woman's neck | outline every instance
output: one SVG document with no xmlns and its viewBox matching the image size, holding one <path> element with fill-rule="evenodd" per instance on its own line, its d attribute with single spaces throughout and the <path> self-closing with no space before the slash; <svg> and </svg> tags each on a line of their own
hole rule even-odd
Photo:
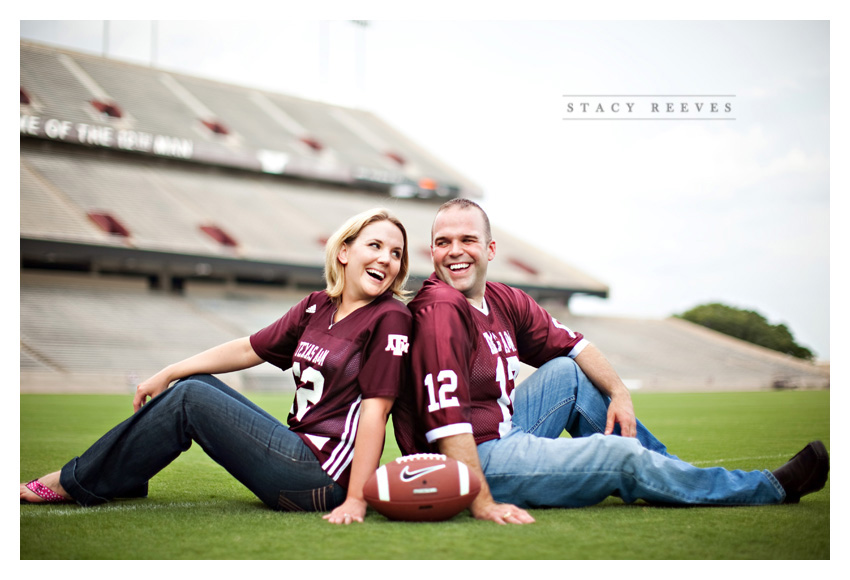
<svg viewBox="0 0 850 580">
<path fill-rule="evenodd" d="M 347 300 L 343 297 L 338 305 L 333 318 L 333 322 L 334 324 L 339 322 L 357 310 L 371 303 L 374 299 L 364 300 L 366 299 L 356 300 Z"/>
</svg>

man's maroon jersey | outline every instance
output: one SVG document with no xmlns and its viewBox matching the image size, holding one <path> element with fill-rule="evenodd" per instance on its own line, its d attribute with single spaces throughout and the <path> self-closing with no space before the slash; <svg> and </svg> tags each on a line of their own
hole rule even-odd
<svg viewBox="0 0 850 580">
<path fill-rule="evenodd" d="M 288 419 L 289 428 L 299 435 L 317 456 L 323 468 L 335 481 L 347 487 L 362 399 L 376 397 L 397 397 L 406 378 L 411 316 L 405 306 L 388 292 L 334 324 L 332 320 L 337 309 L 323 290 L 311 294 L 274 323 L 252 335 L 249 340 L 256 354 L 266 361 L 284 370 L 292 368 L 297 387 L 295 398 Z"/>
<path fill-rule="evenodd" d="M 588 343 L 580 333 L 574 332 L 557 321 L 524 292 L 501 283 L 487 282 L 484 296 L 486 313 L 472 306 L 460 292 L 432 275 L 409 305 L 414 318 L 414 335 L 411 362 L 412 377 L 417 393 L 417 405 L 427 440 L 430 444 L 441 438 L 461 433 L 472 433 L 477 444 L 504 436 L 511 428 L 515 382 L 521 362 L 537 367 L 558 356 L 576 357 Z"/>
</svg>

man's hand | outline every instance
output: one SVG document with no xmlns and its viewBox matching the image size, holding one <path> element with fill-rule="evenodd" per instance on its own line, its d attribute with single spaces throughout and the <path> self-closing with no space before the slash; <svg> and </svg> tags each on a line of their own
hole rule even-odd
<svg viewBox="0 0 850 580">
<path fill-rule="evenodd" d="M 608 408 L 606 427 L 604 431 L 605 435 L 609 435 L 614 431 L 615 424 L 619 424 L 621 435 L 625 437 L 636 437 L 636 420 L 634 410 L 630 397 L 627 393 L 624 397 L 616 395 L 612 398 Z"/>
<path fill-rule="evenodd" d="M 447 437 L 438 440 L 438 447 L 440 452 L 465 464 L 478 477 L 481 487 L 478 495 L 470 507 L 471 514 L 477 519 L 493 521 L 501 525 L 508 523 L 517 524 L 534 523 L 534 518 L 524 510 L 513 505 L 495 502 L 491 494 L 483 471 L 481 467 L 476 445 L 472 434 L 465 433 Z"/>
</svg>

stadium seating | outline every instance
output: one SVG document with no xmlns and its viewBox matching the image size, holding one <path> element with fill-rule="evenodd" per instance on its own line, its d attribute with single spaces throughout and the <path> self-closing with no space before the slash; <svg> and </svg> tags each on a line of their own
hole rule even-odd
<svg viewBox="0 0 850 580">
<path fill-rule="evenodd" d="M 21 391 L 104 392 L 128 392 L 135 384 L 170 363 L 225 341 L 249 334 L 269 324 L 303 296 L 302 292 L 240 286 L 228 288 L 216 283 L 192 283 L 181 296 L 152 291 L 143 280 L 85 274 L 25 272 L 21 279 Z M 630 387 L 650 391 L 758 390 L 787 386 L 811 388 L 828 386 L 829 372 L 810 364 L 709 331 L 685 321 L 576 316 L 552 306 L 551 312 L 563 323 L 588 335 L 603 351 Z M 266 364 L 227 379 L 238 388 L 251 390 L 292 389 L 291 377 Z M 525 366 L 521 378 L 532 370 Z"/>
<path fill-rule="evenodd" d="M 552 311 L 564 324 L 585 334 L 604 352 L 629 387 L 651 391 L 688 391 L 755 390 L 793 386 L 799 388 L 819 388 L 829 386 L 829 374 L 827 370 L 796 358 L 738 340 L 680 319 L 648 319 L 592 316 L 572 316 L 553 307 Z"/>
</svg>

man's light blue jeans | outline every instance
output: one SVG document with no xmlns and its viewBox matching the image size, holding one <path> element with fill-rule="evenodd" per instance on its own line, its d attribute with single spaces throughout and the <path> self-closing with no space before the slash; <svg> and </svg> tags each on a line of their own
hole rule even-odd
<svg viewBox="0 0 850 580">
<path fill-rule="evenodd" d="M 329 511 L 344 501 L 346 491 L 328 476 L 313 453 L 299 437 L 274 417 L 216 378 L 209 375 L 198 375 L 184 379 L 151 400 L 139 411 L 104 435 L 79 457 L 72 460 L 61 469 L 60 484 L 80 505 L 89 506 L 113 499 L 146 496 L 149 480 L 195 442 L 212 458 L 271 508 L 286 510 Z M 197 495 L 204 497 L 204 489 L 201 485 Z"/>
<path fill-rule="evenodd" d="M 731 471 L 720 467 L 698 468 L 670 455 L 663 444 L 638 421 L 636 438 L 620 437 L 618 425 L 614 435 L 604 436 L 609 400 L 597 390 L 572 359 L 564 357 L 552 360 L 538 369 L 516 389 L 512 430 L 505 437 L 480 444 L 478 450 L 487 481 L 496 500 L 525 508 L 544 507 L 578 507 L 598 504 L 610 495 L 618 495 L 627 503 L 642 499 L 653 504 L 672 505 L 756 505 L 781 503 L 786 494 L 770 471 Z M 560 437 L 565 429 L 573 438 Z"/>
</svg>

